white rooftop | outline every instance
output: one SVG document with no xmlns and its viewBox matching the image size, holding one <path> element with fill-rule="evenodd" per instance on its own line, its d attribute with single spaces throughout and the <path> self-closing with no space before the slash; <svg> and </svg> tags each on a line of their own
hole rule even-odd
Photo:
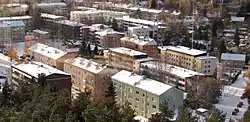
<svg viewBox="0 0 250 122">
<path fill-rule="evenodd" d="M 12 65 L 14 67 L 34 77 L 38 78 L 38 75 L 42 73 L 43 73 L 47 76 L 53 74 L 59 74 L 70 75 L 66 73 L 57 69 L 47 65 L 40 62 L 30 62 L 28 63 L 24 63 Z"/>
<path fill-rule="evenodd" d="M 122 33 L 112 30 L 114 29 L 109 28 L 108 29 L 101 31 L 96 32 L 94 33 L 100 36 L 104 36 L 110 34 L 122 34 Z"/>
<path fill-rule="evenodd" d="M 56 48 L 52 47 L 50 47 L 47 45 L 42 44 L 40 43 L 36 43 L 36 44 L 30 47 L 29 50 L 30 50 L 44 56 L 49 57 L 55 60 L 59 59 L 60 58 L 66 54 L 68 52 L 65 52 Z"/>
<path fill-rule="evenodd" d="M 132 56 L 137 56 L 144 55 L 148 55 L 145 53 L 141 52 L 127 48 L 123 47 L 118 47 L 114 48 L 111 48 L 109 49 L 110 51 L 118 53 L 127 55 Z"/>
<path fill-rule="evenodd" d="M 234 54 L 226 53 L 222 53 L 221 59 L 223 60 L 227 60 L 238 61 L 245 61 L 246 59 L 246 54 Z"/>
<path fill-rule="evenodd" d="M 74 59 L 68 59 L 64 62 L 66 62 L 75 66 L 83 69 L 93 73 L 96 74 L 100 72 L 105 69 L 104 65 L 103 67 L 102 64 L 99 64 L 93 61 L 89 60 L 79 57 L 78 57 Z"/>
<path fill-rule="evenodd" d="M 36 29 L 32 31 L 36 33 L 42 34 L 45 35 L 43 34 L 48 34 L 50 32 L 39 30 L 40 29 Z"/>
<path fill-rule="evenodd" d="M 121 37 L 121 41 L 129 41 L 139 45 L 157 45 L 157 42 L 153 39 L 148 37 L 138 36 L 140 37 L 136 36 L 133 38 L 131 38 L 127 36 L 122 38 Z"/>
<path fill-rule="evenodd" d="M 245 18 L 246 17 L 243 17 L 231 16 L 231 21 L 238 22 L 244 22 Z"/>
<path fill-rule="evenodd" d="M 156 81 L 134 73 L 124 70 L 121 71 L 111 77 L 112 79 L 117 81 L 120 82 L 125 83 L 127 84 L 138 88 L 157 95 L 160 95 L 164 93 L 169 90 L 172 86 Z"/>
<path fill-rule="evenodd" d="M 14 16 L 12 17 L 0 17 L 0 21 L 5 21 L 18 20 L 25 20 L 33 18 L 30 16 Z"/>
<path fill-rule="evenodd" d="M 53 14 L 41 13 L 41 17 L 53 19 L 66 18 L 63 16 L 58 16 Z"/>
<path fill-rule="evenodd" d="M 205 75 L 201 73 L 200 73 L 190 70 L 176 66 L 164 63 L 162 63 L 158 61 L 150 61 L 142 63 L 141 62 L 141 66 L 142 66 L 150 68 L 159 70 L 170 73 L 171 74 L 175 75 L 181 78 L 186 78 L 198 75 Z"/>
<path fill-rule="evenodd" d="M 177 52 L 186 54 L 194 56 L 201 55 L 206 53 L 206 51 L 196 50 L 198 49 L 192 49 L 187 47 L 181 46 L 162 46 L 158 47 L 159 49 L 164 50 L 169 50 Z"/>
<path fill-rule="evenodd" d="M 200 56 L 196 58 L 203 60 L 201 59 L 218 59 L 216 57 L 212 56 Z"/>
<path fill-rule="evenodd" d="M 133 23 L 137 23 L 149 25 L 155 26 L 164 24 L 164 23 L 160 21 L 161 22 L 153 21 L 152 21 L 141 19 L 130 18 L 129 16 L 123 16 L 122 20 L 124 21 L 128 21 Z"/>
<path fill-rule="evenodd" d="M 60 20 L 62 21 L 57 21 L 57 23 L 63 24 L 71 26 L 84 26 L 84 24 L 74 21 L 68 20 Z"/>
</svg>

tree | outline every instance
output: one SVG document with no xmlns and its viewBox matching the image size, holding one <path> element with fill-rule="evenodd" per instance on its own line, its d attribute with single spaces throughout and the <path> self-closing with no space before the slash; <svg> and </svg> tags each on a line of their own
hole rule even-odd
<svg viewBox="0 0 250 122">
<path fill-rule="evenodd" d="M 83 57 L 87 55 L 86 44 L 84 39 L 81 44 L 81 46 L 79 50 L 79 54 L 82 58 Z"/>
<path fill-rule="evenodd" d="M 110 99 L 110 103 L 111 105 L 115 105 L 116 104 L 116 100 L 114 99 L 116 99 L 116 95 L 115 88 L 112 82 L 109 84 L 108 90 L 106 92 L 106 97 Z"/>
<path fill-rule="evenodd" d="M 215 108 L 213 108 L 212 111 L 211 115 L 209 116 L 211 117 L 209 117 L 207 122 L 224 122 L 225 120 L 226 114 L 222 114 L 224 113 L 219 110 Z"/>
<path fill-rule="evenodd" d="M 98 54 L 98 47 L 99 46 L 95 45 L 93 53 L 96 55 Z"/>
<path fill-rule="evenodd" d="M 218 59 L 220 59 L 222 53 L 226 53 L 227 52 L 227 48 L 224 40 L 221 40 L 219 43 L 219 44 L 217 48 L 218 50 L 219 48 L 218 53 Z"/>
<path fill-rule="evenodd" d="M 87 52 L 86 50 L 87 54 L 87 58 L 91 58 L 92 56 L 91 44 L 89 43 L 87 47 Z"/>
<path fill-rule="evenodd" d="M 72 109 L 73 109 L 71 114 L 68 115 L 71 115 L 73 118 L 73 114 L 72 116 L 73 113 L 76 118 L 76 120 L 83 121 L 84 121 L 84 118 L 83 113 L 87 107 L 91 102 L 90 97 L 89 99 L 89 94 L 91 93 L 84 92 L 86 93 L 82 93 L 78 94 L 78 97 L 74 100 L 72 105 L 73 105 Z"/>
<path fill-rule="evenodd" d="M 118 24 L 115 18 L 113 18 L 112 23 L 112 29 L 116 31 L 119 31 Z"/>
<path fill-rule="evenodd" d="M 177 118 L 175 122 L 196 122 L 196 118 L 192 116 L 192 114 L 191 110 L 189 110 L 186 108 L 182 106 L 181 106 L 179 110 L 179 113 Z"/>
<path fill-rule="evenodd" d="M 87 108 L 85 109 L 83 114 L 85 122 L 109 122 L 109 119 L 107 115 L 106 114 L 108 113 L 108 109 L 103 103 L 99 102 L 91 102 L 91 104 L 87 106 Z"/>
<path fill-rule="evenodd" d="M 134 111 L 130 106 L 128 102 L 125 102 L 125 103 L 121 108 L 120 112 L 121 122 L 140 122 L 135 120 L 134 119 L 135 116 Z"/>
<path fill-rule="evenodd" d="M 157 5 L 157 0 L 149 0 L 149 8 L 154 9 L 156 9 Z"/>
<path fill-rule="evenodd" d="M 157 113 L 153 115 L 152 116 L 149 120 L 149 122 L 167 122 L 171 121 L 169 119 L 173 118 L 173 112 L 169 110 L 168 104 L 165 100 L 164 102 L 160 104 L 160 113 Z"/>
<path fill-rule="evenodd" d="M 243 122 L 249 122 L 250 120 L 250 110 L 248 109 L 245 113 L 243 118 Z"/>
<path fill-rule="evenodd" d="M 234 40 L 235 46 L 239 46 L 240 42 L 239 33 L 237 28 L 234 35 Z"/>
<path fill-rule="evenodd" d="M 47 83 L 46 82 L 46 74 L 42 73 L 40 74 L 38 74 L 38 82 L 41 87 L 45 87 Z"/>
<path fill-rule="evenodd" d="M 218 24 L 217 26 L 217 21 L 214 20 L 212 23 L 212 30 L 211 28 L 212 32 L 212 38 L 216 38 L 217 36 L 217 28 Z"/>
</svg>

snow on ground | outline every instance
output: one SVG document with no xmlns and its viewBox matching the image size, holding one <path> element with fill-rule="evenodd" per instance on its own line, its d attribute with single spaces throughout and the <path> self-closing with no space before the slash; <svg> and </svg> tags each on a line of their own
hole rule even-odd
<svg viewBox="0 0 250 122">
<path fill-rule="evenodd" d="M 237 120 L 241 119 L 244 115 L 244 114 L 248 107 L 248 103 L 246 99 L 244 100 L 243 100 L 240 98 L 241 96 L 244 92 L 245 84 L 243 76 L 244 73 L 242 73 L 238 78 L 236 82 L 234 84 L 226 86 L 224 86 L 222 95 L 221 99 L 218 104 L 215 104 L 216 108 L 217 108 L 224 112 L 225 113 L 227 113 L 226 119 L 228 120 L 229 119 Z M 243 102 L 244 105 L 240 108 L 237 109 L 239 109 L 239 113 L 236 116 L 232 115 L 232 113 L 237 106 L 237 105 L 239 102 Z"/>
</svg>

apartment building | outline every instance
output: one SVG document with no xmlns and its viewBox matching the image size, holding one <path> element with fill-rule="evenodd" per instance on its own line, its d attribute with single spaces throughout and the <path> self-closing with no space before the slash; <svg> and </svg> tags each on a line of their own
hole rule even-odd
<svg viewBox="0 0 250 122">
<path fill-rule="evenodd" d="M 152 21 L 140 19 L 131 18 L 128 16 L 124 16 L 123 18 L 119 19 L 118 18 L 118 23 L 124 31 L 128 31 L 130 33 L 137 33 L 135 34 L 139 36 L 141 35 L 145 35 L 143 34 L 144 32 L 146 36 L 147 35 L 151 38 L 155 39 L 157 42 L 161 43 L 162 39 L 162 35 L 161 33 L 162 29 L 165 30 L 161 27 L 166 25 L 162 22 L 156 21 Z M 133 27 L 135 28 L 130 28 L 129 30 L 129 27 Z"/>
<path fill-rule="evenodd" d="M 55 21 L 55 27 L 57 27 L 58 28 L 61 35 L 61 36 L 66 38 L 67 39 L 80 39 L 80 29 L 82 26 L 86 26 L 83 24 L 75 21 L 65 20 L 58 20 L 60 21 Z"/>
<path fill-rule="evenodd" d="M 216 67 L 217 63 L 217 59 L 216 58 L 211 56 L 207 56 L 207 52 L 205 51 L 197 50 L 182 46 L 162 46 L 157 48 L 159 48 L 159 49 L 161 60 L 165 62 L 166 63 L 172 64 L 178 66 L 205 74 L 206 75 L 210 75 L 214 74 Z"/>
<path fill-rule="evenodd" d="M 122 38 L 121 39 L 121 46 L 124 47 L 139 51 L 147 53 L 150 56 L 155 57 L 159 54 L 158 53 L 157 47 L 158 47 L 157 43 L 154 39 L 148 38 L 150 37 L 136 36 L 135 35 L 132 37 L 127 36 Z"/>
<path fill-rule="evenodd" d="M 190 87 L 192 83 L 197 82 L 197 80 L 202 78 L 203 76 L 204 78 L 204 74 L 200 73 L 190 70 L 176 66 L 168 64 L 158 61 L 146 61 L 148 62 L 144 62 L 140 63 L 140 67 L 137 71 L 144 75 L 145 75 L 152 79 L 168 84 L 181 90 L 185 91 Z"/>
<path fill-rule="evenodd" d="M 20 83 L 27 82 L 32 82 L 30 81 L 38 82 L 39 76 L 39 74 L 45 74 L 46 82 L 47 85 L 55 87 L 58 89 L 66 89 L 70 91 L 71 91 L 71 75 L 54 68 L 43 63 L 39 62 L 33 62 L 27 61 L 29 62 L 23 62 L 15 64 L 11 66 L 12 76 L 12 84 L 15 89 Z"/>
<path fill-rule="evenodd" d="M 118 32 L 113 30 L 113 29 L 110 28 L 102 31 L 95 32 L 96 37 L 96 41 L 98 44 L 100 46 L 104 48 L 108 48 L 119 47 L 120 45 L 120 39 L 126 35 L 123 33 Z"/>
<path fill-rule="evenodd" d="M 65 69 L 64 68 L 64 61 L 69 58 L 73 58 L 76 56 L 73 54 L 67 54 L 67 52 L 63 51 L 53 47 L 50 47 L 47 45 L 39 43 L 34 44 L 36 45 L 31 46 L 28 50 L 30 56 L 33 56 L 35 61 L 41 62 L 58 69 L 61 70 Z"/>
<path fill-rule="evenodd" d="M 0 17 L 0 21 L 23 21 L 26 26 L 26 27 L 30 27 L 32 22 L 32 17 L 30 16 L 25 15 L 27 16 L 18 16 L 4 17 Z"/>
<path fill-rule="evenodd" d="M 127 101 L 134 110 L 135 110 L 135 114 L 146 118 L 150 118 L 152 114 L 153 113 L 160 112 L 159 110 L 160 104 L 164 102 L 165 101 L 168 103 L 169 109 L 174 111 L 174 110 L 178 109 L 179 106 L 183 104 L 183 92 L 169 85 L 150 79 L 145 76 L 140 75 L 124 70 L 123 70 L 111 77 L 112 80 L 117 94 L 116 99 L 118 104 L 123 104 Z"/>
<path fill-rule="evenodd" d="M 115 18 L 119 18 L 125 16 L 129 15 L 128 14 L 124 12 L 111 11 L 103 10 L 96 10 L 90 9 L 92 10 L 82 11 L 71 11 L 70 13 L 71 17 L 70 15 L 70 20 L 84 23 L 89 25 L 91 24 L 104 23 L 109 21 Z"/>
<path fill-rule="evenodd" d="M 95 99 L 104 100 L 105 98 L 105 92 L 111 82 L 109 79 L 110 75 L 111 76 L 118 72 L 117 71 L 113 69 L 108 68 L 104 65 L 97 63 L 93 61 L 78 57 L 73 59 L 68 59 L 65 61 L 64 70 L 66 72 L 70 74 L 72 74 L 72 81 L 73 87 L 72 85 L 73 90 L 80 92 L 90 91 L 93 98 L 94 97 Z"/>
<path fill-rule="evenodd" d="M 90 26 L 82 26 L 80 29 L 80 33 L 81 39 L 85 41 L 89 41 L 89 42 L 98 44 L 100 42 L 95 40 L 99 40 L 97 38 L 98 34 L 97 36 L 96 32 L 101 32 L 105 30 L 110 29 L 110 27 L 106 25 L 102 24 L 94 24 Z"/>
<path fill-rule="evenodd" d="M 128 48 L 122 47 L 118 47 L 116 48 L 109 48 L 108 50 L 104 51 L 104 58 L 106 59 L 109 66 L 119 69 L 125 69 L 129 71 L 132 71 L 138 69 L 138 61 L 145 60 L 149 59 L 148 58 L 148 55 L 145 53 L 133 50 Z"/>
<path fill-rule="evenodd" d="M 40 15 L 42 20 L 41 20 L 44 25 L 42 28 L 43 28 L 51 30 L 55 29 L 56 25 L 55 24 L 56 21 L 64 20 L 68 19 L 66 17 L 62 16 L 55 15 L 53 14 L 41 13 L 41 15 Z"/>
<path fill-rule="evenodd" d="M 9 47 L 11 43 L 20 42 L 20 41 L 24 41 L 25 31 L 25 26 L 24 22 L 19 20 L 20 21 L 0 21 L 0 43 L 1 47 Z"/>
</svg>

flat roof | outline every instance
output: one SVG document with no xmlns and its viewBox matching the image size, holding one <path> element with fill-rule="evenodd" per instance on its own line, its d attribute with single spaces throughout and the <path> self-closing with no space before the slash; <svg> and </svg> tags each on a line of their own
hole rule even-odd
<svg viewBox="0 0 250 122">
<path fill-rule="evenodd" d="M 19 20 L 25 20 L 33 18 L 30 16 L 14 16 L 12 17 L 0 17 L 0 21 L 6 21 Z"/>
<path fill-rule="evenodd" d="M 157 61 L 150 61 L 142 63 L 141 62 L 141 66 L 147 67 L 153 69 L 159 70 L 172 74 L 181 78 L 188 78 L 194 76 L 201 75 L 205 75 L 201 73 L 200 73 L 187 69 L 172 65 L 164 63 Z"/>
<path fill-rule="evenodd" d="M 29 50 L 30 50 L 37 53 L 47 57 L 49 57 L 55 60 L 59 59 L 60 58 L 66 54 L 68 53 L 66 52 L 53 47 L 48 47 L 50 46 L 39 43 L 36 43 L 36 44 L 30 47 Z"/>
<path fill-rule="evenodd" d="M 50 32 L 39 30 L 40 29 L 36 29 L 32 31 L 36 33 L 42 34 L 45 35 L 43 34 L 48 34 Z"/>
<path fill-rule="evenodd" d="M 52 67 L 40 62 L 36 62 L 32 61 L 32 62 L 25 63 L 21 63 L 12 65 L 14 67 L 32 76 L 36 78 L 38 78 L 38 75 L 42 73 L 43 73 L 47 76 L 53 74 L 58 74 L 71 75 L 64 72 Z"/>
<path fill-rule="evenodd" d="M 102 65 L 102 64 L 97 63 L 93 61 L 83 58 L 79 57 L 78 57 L 74 59 L 67 59 L 65 62 L 77 67 L 88 71 L 93 73 L 96 74 L 102 71 L 107 67 L 103 66 Z"/>
<path fill-rule="evenodd" d="M 100 31 L 94 33 L 101 36 L 104 36 L 110 34 L 124 34 L 117 31 L 112 30 L 114 29 L 109 28 L 104 30 Z"/>
<path fill-rule="evenodd" d="M 147 78 L 144 76 L 140 75 L 124 70 L 121 71 L 111 77 L 112 79 L 117 81 L 120 82 L 133 86 L 146 91 L 149 92 L 154 93 L 152 94 L 160 95 L 164 93 L 169 90 L 172 86 L 162 83 L 152 79 Z"/>
<path fill-rule="evenodd" d="M 139 45 L 157 45 L 157 43 L 154 39 L 147 37 L 141 36 L 137 37 L 139 36 L 134 36 L 134 38 L 132 38 L 127 36 L 122 38 L 121 37 L 121 41 L 129 41 Z"/>
<path fill-rule="evenodd" d="M 158 26 L 156 25 L 165 24 L 162 22 L 152 21 L 141 19 L 130 18 L 129 16 L 123 16 L 122 20 L 131 22 L 136 23 L 140 23 L 148 25 L 153 25 Z"/>
<path fill-rule="evenodd" d="M 222 53 L 221 58 L 222 60 L 226 60 L 239 61 L 245 61 L 246 59 L 246 54 L 236 54 L 226 53 Z"/>
<path fill-rule="evenodd" d="M 21 20 L 16 20 L 14 21 L 0 21 L 0 27 L 6 28 L 7 27 L 24 27 L 25 25 L 23 21 Z"/>
<path fill-rule="evenodd" d="M 217 57 L 211 56 L 200 56 L 196 58 L 200 59 L 217 59 Z"/>
<path fill-rule="evenodd" d="M 74 26 L 84 26 L 84 24 L 74 21 L 68 20 L 59 20 L 61 21 L 57 21 L 56 23 L 65 24 L 65 25 Z"/>
<path fill-rule="evenodd" d="M 169 50 L 177 52 L 186 54 L 194 56 L 205 54 L 208 52 L 199 50 L 195 49 L 192 49 L 188 47 L 180 46 L 159 46 L 158 48 L 162 50 Z"/>
<path fill-rule="evenodd" d="M 144 55 L 148 55 L 145 53 L 141 52 L 127 48 L 123 47 L 117 47 L 115 48 L 109 48 L 110 51 L 118 53 L 127 55 L 132 56 L 137 56 Z"/>
<path fill-rule="evenodd" d="M 63 16 L 58 16 L 53 14 L 41 13 L 41 17 L 53 19 L 66 18 Z"/>
</svg>

